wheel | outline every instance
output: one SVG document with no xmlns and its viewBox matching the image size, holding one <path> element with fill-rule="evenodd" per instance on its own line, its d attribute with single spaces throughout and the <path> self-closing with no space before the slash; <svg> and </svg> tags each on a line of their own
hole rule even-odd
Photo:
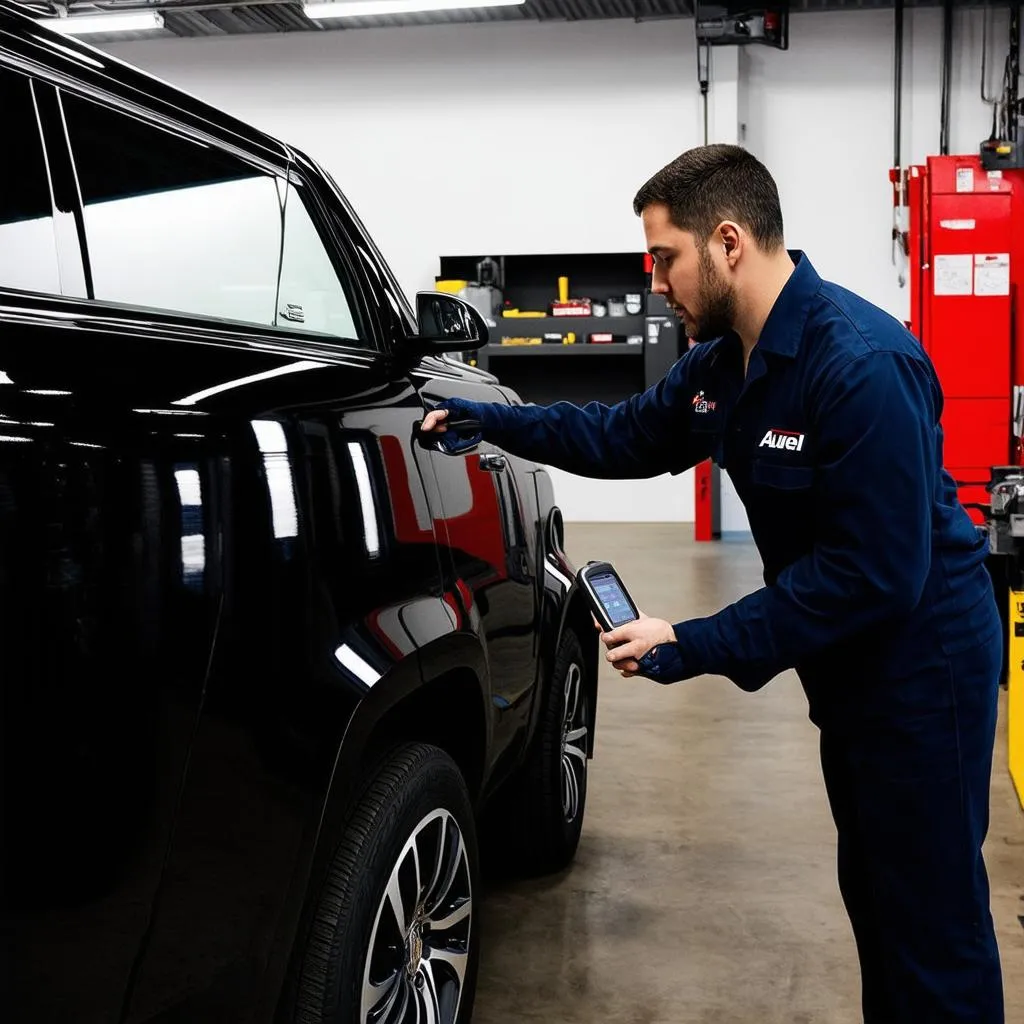
<svg viewBox="0 0 1024 1024">
<path fill-rule="evenodd" d="M 320 896 L 300 973 L 296 1021 L 302 1024 L 411 1024 L 422 1021 L 458 1024 L 470 1020 L 475 992 L 479 938 L 477 906 L 480 890 L 476 833 L 469 795 L 456 765 L 442 750 L 425 744 L 411 744 L 393 751 L 376 772 L 355 807 Z"/>
<path fill-rule="evenodd" d="M 574 858 L 581 834 L 587 796 L 589 695 L 584 678 L 584 662 L 581 644 L 576 634 L 570 631 L 560 640 L 550 684 L 544 687 L 537 731 L 522 769 L 489 811 L 489 824 L 495 857 L 502 867 L 526 875 L 549 874 L 565 868 Z"/>
</svg>

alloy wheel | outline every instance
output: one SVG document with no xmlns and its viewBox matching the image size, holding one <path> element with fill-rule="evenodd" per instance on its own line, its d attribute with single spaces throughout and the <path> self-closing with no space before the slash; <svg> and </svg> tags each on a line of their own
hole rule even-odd
<svg viewBox="0 0 1024 1024">
<path fill-rule="evenodd" d="M 582 698 L 582 667 L 573 661 L 565 674 L 563 729 L 561 756 L 562 784 L 562 808 L 566 822 L 573 822 L 580 812 L 581 792 L 587 769 L 586 745 L 588 730 L 585 720 L 585 702 Z"/>
<path fill-rule="evenodd" d="M 473 905 L 471 874 L 465 842 L 457 821 L 447 810 L 438 809 L 425 816 L 416 826 L 393 867 L 372 928 L 364 971 L 360 1015 L 360 1024 L 454 1024 L 457 1018 L 469 960 Z"/>
</svg>

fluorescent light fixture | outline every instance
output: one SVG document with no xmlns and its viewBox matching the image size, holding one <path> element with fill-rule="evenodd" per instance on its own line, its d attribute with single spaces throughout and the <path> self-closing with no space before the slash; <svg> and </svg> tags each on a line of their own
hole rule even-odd
<svg viewBox="0 0 1024 1024">
<path fill-rule="evenodd" d="M 95 34 L 110 34 L 124 32 L 142 32 L 163 29 L 164 19 L 160 13 L 147 11 L 130 12 L 56 18 L 39 19 L 39 24 L 61 34 L 73 36 Z"/>
<path fill-rule="evenodd" d="M 314 20 L 328 20 L 426 12 L 432 11 L 474 9 L 504 6 L 520 6 L 526 0 L 336 0 L 336 2 L 318 2 L 305 4 L 303 9 L 306 16 Z"/>
</svg>

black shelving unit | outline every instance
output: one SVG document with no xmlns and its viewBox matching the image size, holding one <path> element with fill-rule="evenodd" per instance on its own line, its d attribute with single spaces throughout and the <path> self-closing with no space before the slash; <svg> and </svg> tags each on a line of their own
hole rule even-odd
<svg viewBox="0 0 1024 1024">
<path fill-rule="evenodd" d="M 574 358 L 593 357 L 601 356 L 606 357 L 632 356 L 638 358 L 644 355 L 643 346 L 623 343 L 608 343 L 561 345 L 552 343 L 537 345 L 509 345 L 491 344 L 478 351 L 478 363 L 482 367 L 484 360 L 479 359 L 480 352 L 489 360 L 492 356 L 505 357 L 513 356 L 546 357 L 563 357 L 570 356 Z"/>
<path fill-rule="evenodd" d="M 476 282 L 478 265 L 488 256 L 498 264 L 504 306 L 524 310 L 547 311 L 558 296 L 558 277 L 569 278 L 569 297 L 607 303 L 610 298 L 641 294 L 644 308 L 638 315 L 596 317 L 592 316 L 493 317 L 489 344 L 466 357 L 468 361 L 496 375 L 502 383 L 516 391 L 527 401 L 548 404 L 562 399 L 582 403 L 593 400 L 613 403 L 645 389 L 663 376 L 680 355 L 679 325 L 660 297 L 648 294 L 642 253 L 552 254 L 487 254 L 441 257 L 438 279 Z M 503 338 L 542 338 L 546 334 L 566 335 L 572 331 L 576 343 L 500 344 Z M 586 340 L 594 333 L 611 333 L 614 342 L 591 343 Z M 531 360 L 544 358 L 542 373 Z M 626 343 L 630 337 L 643 339 L 639 345 Z"/>
</svg>

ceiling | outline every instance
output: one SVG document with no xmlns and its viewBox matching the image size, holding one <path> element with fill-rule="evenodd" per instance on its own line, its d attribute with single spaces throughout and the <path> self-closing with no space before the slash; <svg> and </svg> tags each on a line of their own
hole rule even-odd
<svg viewBox="0 0 1024 1024">
<path fill-rule="evenodd" d="M 521 6 L 442 11 L 314 22 L 303 15 L 301 0 L 66 0 L 62 3 L 48 0 L 30 0 L 29 7 L 55 15 L 65 10 L 69 15 L 127 11 L 152 10 L 163 13 L 165 31 L 178 36 L 209 36 L 276 32 L 354 30 L 366 28 L 470 22 L 527 22 L 626 19 L 640 22 L 693 17 L 693 0 L 528 0 Z M 790 0 L 791 13 L 894 8 L 894 0 Z M 1008 6 L 991 0 L 955 0 L 957 7 Z M 905 8 L 940 7 L 943 0 L 905 0 Z M 150 38 L 153 33 L 137 34 L 118 33 L 117 39 Z M 103 37 L 92 35 L 89 41 L 101 41 Z M 758 7 L 757 0 L 750 0 L 749 7 Z M 713 5 L 704 0 L 705 8 Z"/>
</svg>

